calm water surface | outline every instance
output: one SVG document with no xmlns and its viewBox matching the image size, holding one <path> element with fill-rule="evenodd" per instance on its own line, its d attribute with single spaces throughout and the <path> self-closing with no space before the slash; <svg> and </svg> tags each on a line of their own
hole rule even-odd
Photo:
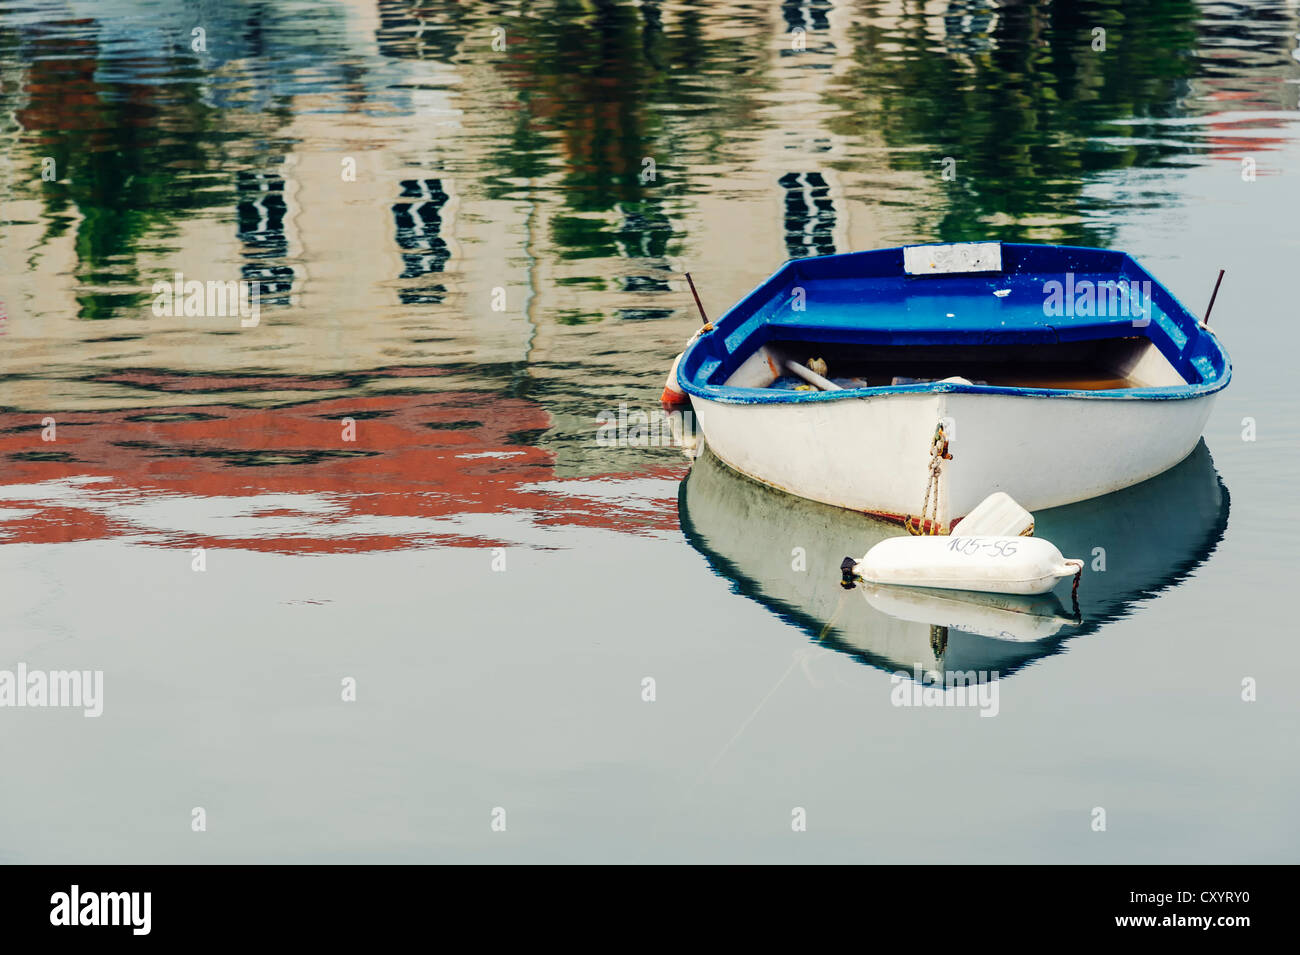
<svg viewBox="0 0 1300 955">
<path fill-rule="evenodd" d="M 0 859 L 7 861 L 1295 861 L 1300 847 L 1292 555 L 1298 446 L 1292 280 L 1300 263 L 1300 13 L 1293 2 L 613 2 L 7 0 L 0 8 L 0 668 L 102 669 L 105 712 L 0 708 Z M 1073 556 L 1106 549 L 1106 570 L 1085 573 L 1076 611 L 1065 594 L 1008 627 L 1006 615 L 838 588 L 838 562 L 891 531 L 871 521 L 777 495 L 676 447 L 602 448 L 595 437 L 602 412 L 656 408 L 667 366 L 698 322 L 681 274 L 689 269 L 716 315 L 790 257 L 976 237 L 1096 245 L 1130 250 L 1196 312 L 1226 268 L 1213 320 L 1235 367 L 1193 457 L 1145 486 L 1039 515 L 1039 532 Z M 998 712 L 892 706 L 891 673 L 916 667 L 998 670 Z M 187 279 L 256 283 L 261 319 L 155 315 L 154 282 Z"/>
</svg>

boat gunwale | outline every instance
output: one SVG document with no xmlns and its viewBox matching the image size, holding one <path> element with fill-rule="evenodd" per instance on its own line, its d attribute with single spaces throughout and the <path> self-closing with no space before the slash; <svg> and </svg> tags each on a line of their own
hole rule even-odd
<svg viewBox="0 0 1300 955">
<path fill-rule="evenodd" d="M 1196 337 L 1209 345 L 1221 360 L 1222 370 L 1196 383 L 1111 389 L 1061 389 L 939 381 L 824 391 L 800 391 L 766 388 L 748 388 L 699 383 L 686 374 L 693 352 L 712 343 L 713 336 L 725 334 L 733 321 L 747 321 L 753 309 L 745 309 L 759 293 L 777 283 L 791 268 L 797 273 L 807 258 L 788 260 L 728 310 L 709 331 L 698 335 L 683 353 L 678 364 L 678 384 L 689 396 L 724 404 L 757 405 L 836 401 L 906 395 L 924 395 L 949 393 L 1014 397 L 1104 400 L 1186 400 L 1212 395 L 1227 387 L 1232 377 L 1232 364 L 1226 350 L 1211 329 L 1203 325 L 1188 308 L 1128 252 L 1084 247 L 1019 243 L 1015 247 L 1057 251 L 1064 255 L 1077 253 L 1118 255 L 1149 279 L 1181 312 L 1190 327 L 1179 328 L 1187 337 L 1178 352 L 1187 351 Z M 903 251 L 901 247 L 811 258 L 815 261 Z M 1119 318 L 1102 326 L 1133 330 L 1132 321 Z M 1159 349 L 1159 345 L 1148 334 L 1143 336 Z M 786 330 L 793 330 L 793 324 L 781 323 Z M 808 321 L 805 327 L 818 328 L 817 324 Z M 924 245 L 947 245 L 952 243 L 928 243 Z M 927 282 L 944 280 L 926 277 Z"/>
<path fill-rule="evenodd" d="M 743 388 L 720 385 L 699 386 L 679 376 L 679 382 L 685 392 L 693 397 L 726 404 L 792 404 L 825 401 L 838 401 L 900 395 L 920 395 L 949 393 L 1038 398 L 1110 400 L 1185 400 L 1212 395 L 1227 386 L 1231 376 L 1231 366 L 1226 364 L 1224 373 L 1213 381 L 1177 386 L 1162 386 L 1115 389 L 1061 389 L 967 384 L 943 381 L 902 385 L 879 386 L 831 391 L 796 391 L 766 388 Z"/>
</svg>

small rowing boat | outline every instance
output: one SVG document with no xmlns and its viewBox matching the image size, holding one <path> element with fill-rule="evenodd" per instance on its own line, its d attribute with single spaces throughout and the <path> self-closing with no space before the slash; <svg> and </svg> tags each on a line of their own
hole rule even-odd
<svg viewBox="0 0 1300 955">
<path fill-rule="evenodd" d="M 1128 254 L 1116 251 L 1048 245 L 967 243 L 908 247 L 792 260 L 694 338 L 676 364 L 676 384 L 688 397 L 710 448 L 725 464 L 759 481 L 802 497 L 906 523 L 922 533 L 946 533 L 990 493 L 1003 490 L 1031 512 L 1088 499 L 1144 481 L 1179 463 L 1197 445 L 1216 393 L 1230 382 L 1231 362 L 1214 334 Z"/>
</svg>

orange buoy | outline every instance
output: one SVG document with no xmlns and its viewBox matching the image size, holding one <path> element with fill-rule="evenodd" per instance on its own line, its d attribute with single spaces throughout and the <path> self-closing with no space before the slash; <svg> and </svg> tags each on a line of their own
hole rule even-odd
<svg viewBox="0 0 1300 955">
<path fill-rule="evenodd" d="M 677 376 L 679 364 L 684 353 L 681 353 L 674 359 L 661 396 L 661 405 L 666 409 L 685 406 L 690 404 L 690 398 L 681 390 Z"/>
</svg>

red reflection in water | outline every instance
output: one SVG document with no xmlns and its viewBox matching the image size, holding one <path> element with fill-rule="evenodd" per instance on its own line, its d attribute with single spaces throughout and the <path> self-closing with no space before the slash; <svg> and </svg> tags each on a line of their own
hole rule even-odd
<svg viewBox="0 0 1300 955">
<path fill-rule="evenodd" d="M 1275 151 L 1284 147 L 1288 141 L 1285 124 L 1277 115 L 1251 116 L 1237 112 L 1232 118 L 1211 116 L 1207 126 L 1207 152 L 1213 158 L 1237 161 L 1254 153 Z M 1254 110 L 1277 112 L 1279 84 L 1275 76 L 1255 78 L 1236 77 L 1209 83 L 1211 89 L 1206 98 L 1228 109 L 1239 111 Z M 1256 131 L 1275 130 L 1281 134 L 1276 136 L 1258 135 Z M 1223 85 L 1230 82 L 1234 86 L 1246 86 L 1250 89 L 1233 89 Z"/>
<path fill-rule="evenodd" d="M 530 443 L 550 425 L 550 415 L 535 402 L 485 393 L 458 393 L 328 399 L 268 410 L 219 405 L 55 414 L 57 441 L 43 441 L 42 414 L 0 414 L 0 456 L 5 460 L 0 489 L 73 478 L 109 479 L 78 485 L 95 500 L 140 503 L 176 495 L 190 499 L 255 497 L 274 494 L 311 495 L 329 505 L 299 510 L 279 499 L 241 511 L 243 518 L 304 518 L 287 533 L 282 529 L 249 537 L 222 537 L 142 526 L 105 508 L 34 488 L 32 497 L 8 492 L 0 506 L 36 512 L 0 522 L 0 539 L 9 542 L 57 542 L 137 535 L 171 546 L 240 548 L 293 553 L 391 550 L 432 543 L 459 546 L 502 546 L 507 542 L 458 533 L 415 528 L 409 534 L 323 533 L 333 524 L 358 518 L 461 518 L 474 515 L 523 513 L 533 525 L 602 527 L 633 532 L 677 527 L 675 499 L 639 500 L 628 508 L 595 493 L 597 484 L 625 478 L 679 478 L 685 469 L 674 460 L 633 474 L 608 474 L 592 480 L 554 478 L 555 454 Z M 355 440 L 345 440 L 345 417 L 355 421 Z"/>
</svg>

